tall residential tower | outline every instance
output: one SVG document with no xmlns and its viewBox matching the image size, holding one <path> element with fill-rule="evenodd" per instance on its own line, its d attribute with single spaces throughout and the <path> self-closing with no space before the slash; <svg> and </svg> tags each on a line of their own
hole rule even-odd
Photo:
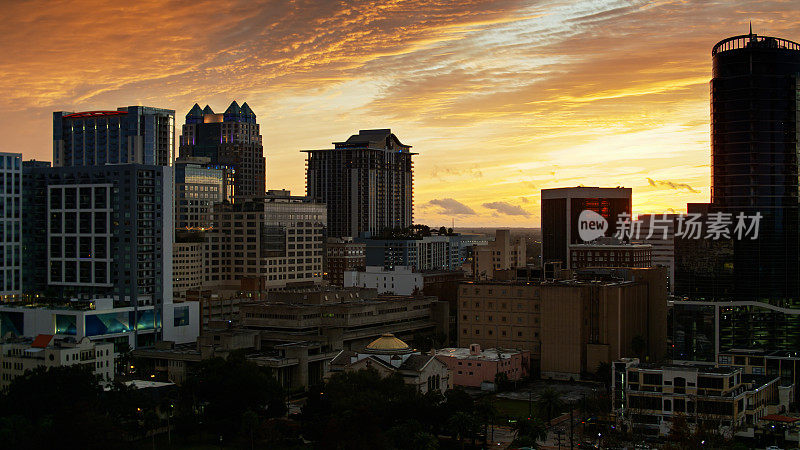
<svg viewBox="0 0 800 450">
<path fill-rule="evenodd" d="M 361 130 L 344 142 L 334 142 L 334 149 L 304 150 L 307 154 L 307 195 L 328 205 L 328 237 L 357 237 L 363 233 L 377 234 L 387 229 L 406 228 L 412 224 L 413 192 L 413 168 L 411 146 L 402 144 L 389 128 L 372 130 Z"/>
</svg>

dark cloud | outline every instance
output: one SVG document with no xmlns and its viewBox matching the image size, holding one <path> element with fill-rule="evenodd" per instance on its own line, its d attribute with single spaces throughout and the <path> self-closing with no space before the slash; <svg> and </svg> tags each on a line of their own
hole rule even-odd
<svg viewBox="0 0 800 450">
<path fill-rule="evenodd" d="M 443 215 L 473 215 L 477 214 L 472 208 L 452 198 L 446 198 L 442 199 L 434 199 L 422 205 L 423 208 L 429 208 L 438 207 L 437 213 Z"/>
<path fill-rule="evenodd" d="M 666 187 L 670 189 L 680 190 L 684 189 L 690 192 L 695 193 L 699 193 L 700 191 L 695 189 L 688 184 L 684 183 L 677 183 L 667 180 L 655 180 L 647 177 L 648 185 L 655 187 Z"/>
<path fill-rule="evenodd" d="M 482 205 L 484 208 L 491 209 L 503 214 L 515 216 L 519 216 L 530 217 L 531 214 L 519 206 L 515 205 L 505 202 L 491 202 L 489 203 L 485 203 Z"/>
</svg>

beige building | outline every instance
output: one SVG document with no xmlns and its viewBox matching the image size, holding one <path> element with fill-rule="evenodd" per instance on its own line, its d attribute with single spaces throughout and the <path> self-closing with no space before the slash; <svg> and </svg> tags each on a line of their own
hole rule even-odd
<svg viewBox="0 0 800 450">
<path fill-rule="evenodd" d="M 98 378 L 103 381 L 113 381 L 115 372 L 114 361 L 115 360 L 113 343 L 94 342 L 85 337 L 79 343 L 70 338 L 55 339 L 53 335 L 39 335 L 34 339 L 20 339 L 8 340 L 0 345 L 0 388 L 5 389 L 13 379 L 29 370 L 33 370 L 39 367 L 54 367 L 80 365 L 89 367 Z"/>
<path fill-rule="evenodd" d="M 201 240 L 200 242 L 177 242 L 173 244 L 173 299 L 178 301 L 185 300 L 187 291 L 200 289 L 202 287 L 204 275 L 203 270 L 204 244 Z"/>
<path fill-rule="evenodd" d="M 269 191 L 266 196 L 232 204 L 214 204 L 211 220 L 213 229 L 208 235 L 205 247 L 204 286 L 232 289 L 239 289 L 244 279 L 257 280 L 260 287 L 266 290 L 280 288 L 290 285 L 318 284 L 322 282 L 323 232 L 326 225 L 327 210 L 324 204 L 314 202 L 306 197 L 291 196 L 289 191 Z"/>
<path fill-rule="evenodd" d="M 597 270 L 574 279 L 543 283 L 527 282 L 466 282 L 459 287 L 458 312 L 458 345 L 464 348 L 475 342 L 483 347 L 527 350 L 531 352 L 532 373 L 540 372 L 542 376 L 557 378 L 580 378 L 582 374 L 595 372 L 601 362 L 607 363 L 625 356 L 634 356 L 639 352 L 652 360 L 659 360 L 664 356 L 666 341 L 666 280 L 663 269 L 618 269 L 614 272 Z"/>
<path fill-rule="evenodd" d="M 618 418 L 637 432 L 650 435 L 668 435 L 675 417 L 680 416 L 685 419 L 690 430 L 700 427 L 718 430 L 728 437 L 735 435 L 752 437 L 760 419 L 768 415 L 785 411 L 789 404 L 781 405 L 779 394 L 779 376 L 745 375 L 741 369 L 732 367 L 718 368 L 703 366 L 682 365 L 664 366 L 641 364 L 635 359 L 614 363 L 612 398 L 621 400 L 615 406 Z"/>
<path fill-rule="evenodd" d="M 406 384 L 414 386 L 418 391 L 424 394 L 429 392 L 436 391 L 443 393 L 452 387 L 451 373 L 446 363 L 442 362 L 433 354 L 423 354 L 414 350 L 405 342 L 397 338 L 392 333 L 387 333 L 369 343 L 360 351 L 343 350 L 334 357 L 330 364 L 330 374 L 367 369 L 376 370 L 381 376 L 386 377 L 396 374 L 400 375 Z"/>
<path fill-rule="evenodd" d="M 486 245 L 477 246 L 473 247 L 472 262 L 472 273 L 475 279 L 493 279 L 496 271 L 520 268 L 526 266 L 526 249 L 524 240 L 520 239 L 512 243 L 510 236 L 510 231 L 506 229 L 500 229 L 496 231 L 495 241 L 491 241 Z"/>
</svg>

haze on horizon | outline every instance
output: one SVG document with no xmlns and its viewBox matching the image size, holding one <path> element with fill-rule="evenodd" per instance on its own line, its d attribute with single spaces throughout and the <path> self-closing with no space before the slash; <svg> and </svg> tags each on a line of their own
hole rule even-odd
<svg viewBox="0 0 800 450">
<path fill-rule="evenodd" d="M 388 128 L 420 154 L 415 157 L 415 222 L 460 227 L 539 227 L 539 190 L 579 185 L 633 187 L 634 213 L 683 211 L 686 203 L 709 200 L 709 92 L 712 45 L 726 37 L 747 33 L 750 20 L 755 33 L 800 41 L 800 19 L 792 2 L 588 1 L 359 1 L 337 2 L 297 1 L 143 1 L 123 6 L 115 2 L 3 1 L 4 19 L 0 24 L 0 89 L 0 131 L 4 137 L 0 151 L 22 152 L 25 159 L 52 160 L 52 111 L 83 111 L 138 104 L 176 109 L 176 135 L 188 110 L 196 102 L 222 112 L 232 100 L 247 101 L 258 116 L 267 156 L 267 188 L 304 192 L 304 156 L 300 149 L 326 148 L 363 128 Z"/>
</svg>

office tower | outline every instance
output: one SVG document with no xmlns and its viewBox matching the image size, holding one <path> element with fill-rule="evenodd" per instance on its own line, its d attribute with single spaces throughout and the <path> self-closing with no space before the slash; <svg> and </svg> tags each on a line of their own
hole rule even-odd
<svg viewBox="0 0 800 450">
<path fill-rule="evenodd" d="M 132 163 L 167 166 L 171 165 L 174 157 L 175 110 L 141 106 L 119 107 L 116 111 L 53 112 L 53 163 L 55 167 L 66 166 L 95 166 L 107 164 L 121 164 Z"/>
<path fill-rule="evenodd" d="M 209 158 L 211 166 L 224 166 L 232 170 L 233 178 L 228 184 L 233 185 L 233 194 L 237 197 L 247 198 L 264 196 L 266 189 L 266 160 L 264 156 L 260 127 L 256 121 L 256 116 L 246 102 L 241 107 L 234 100 L 223 114 L 216 114 L 208 105 L 202 110 L 197 103 L 187 114 L 180 138 L 180 157 L 200 157 Z"/>
<path fill-rule="evenodd" d="M 175 226 L 177 230 L 204 230 L 210 226 L 209 216 L 213 204 L 232 200 L 232 194 L 233 186 L 228 184 L 229 176 L 233 175 L 233 171 L 225 167 L 215 167 L 210 164 L 210 158 L 180 158 L 175 161 L 174 167 L 175 173 Z"/>
<path fill-rule="evenodd" d="M 354 242 L 352 238 L 328 238 L 325 243 L 325 277 L 331 285 L 339 286 L 343 286 L 345 272 L 362 270 L 366 267 L 365 250 L 365 243 Z"/>
<path fill-rule="evenodd" d="M 617 221 L 621 214 L 631 214 L 631 188 L 622 188 L 577 187 L 571 188 L 542 189 L 541 219 L 542 223 L 542 264 L 561 263 L 561 268 L 566 269 L 571 267 L 569 245 L 583 242 L 579 233 L 579 217 L 584 210 L 594 211 L 609 224 L 604 236 L 613 236 L 617 229 Z"/>
<path fill-rule="evenodd" d="M 712 48 L 713 76 L 711 83 L 711 151 L 712 173 L 711 208 L 713 212 L 754 214 L 759 211 L 762 215 L 758 239 L 734 241 L 735 298 L 743 300 L 766 300 L 776 305 L 800 307 L 800 230 L 798 226 L 798 151 L 798 87 L 797 78 L 800 71 L 800 44 L 774 37 L 751 34 L 732 37 L 719 42 Z M 800 320 L 797 333 L 792 339 L 800 346 Z"/>
<path fill-rule="evenodd" d="M 22 292 L 22 222 L 21 218 L 22 190 L 22 177 L 21 154 L 9 153 L 0 153 L 0 302 L 17 300 Z"/>
<path fill-rule="evenodd" d="M 458 236 L 432 235 L 415 238 L 404 236 L 380 238 L 358 238 L 354 241 L 365 244 L 365 256 L 366 266 L 381 266 L 389 270 L 396 266 L 405 266 L 417 271 L 444 270 L 461 270 L 461 262 L 460 241 Z"/>
<path fill-rule="evenodd" d="M 364 233 L 378 234 L 388 229 L 406 228 L 412 225 L 413 205 L 413 170 L 411 146 L 402 144 L 389 128 L 373 130 L 361 130 L 344 142 L 334 142 L 334 149 L 304 150 L 307 155 L 307 172 L 306 187 L 308 196 L 327 204 L 329 212 L 328 221 L 328 237 L 357 237 Z"/>
<path fill-rule="evenodd" d="M 121 304 L 132 306 L 165 304 L 172 302 L 173 182 L 171 168 L 151 165 L 124 164 L 86 167 L 41 167 L 26 165 L 23 170 L 24 184 L 23 221 L 26 225 L 22 233 L 25 250 L 25 291 L 31 294 L 49 294 L 82 298 L 111 297 Z"/>
<path fill-rule="evenodd" d="M 291 196 L 289 191 L 270 191 L 261 197 L 233 203 L 221 203 L 214 205 L 211 218 L 212 230 L 207 234 L 205 256 L 205 285 L 242 291 L 243 281 L 251 280 L 255 282 L 256 290 L 267 290 L 294 284 L 319 284 L 322 280 L 323 234 L 326 223 L 326 208 L 324 204 L 316 202 L 307 197 Z"/>
</svg>

